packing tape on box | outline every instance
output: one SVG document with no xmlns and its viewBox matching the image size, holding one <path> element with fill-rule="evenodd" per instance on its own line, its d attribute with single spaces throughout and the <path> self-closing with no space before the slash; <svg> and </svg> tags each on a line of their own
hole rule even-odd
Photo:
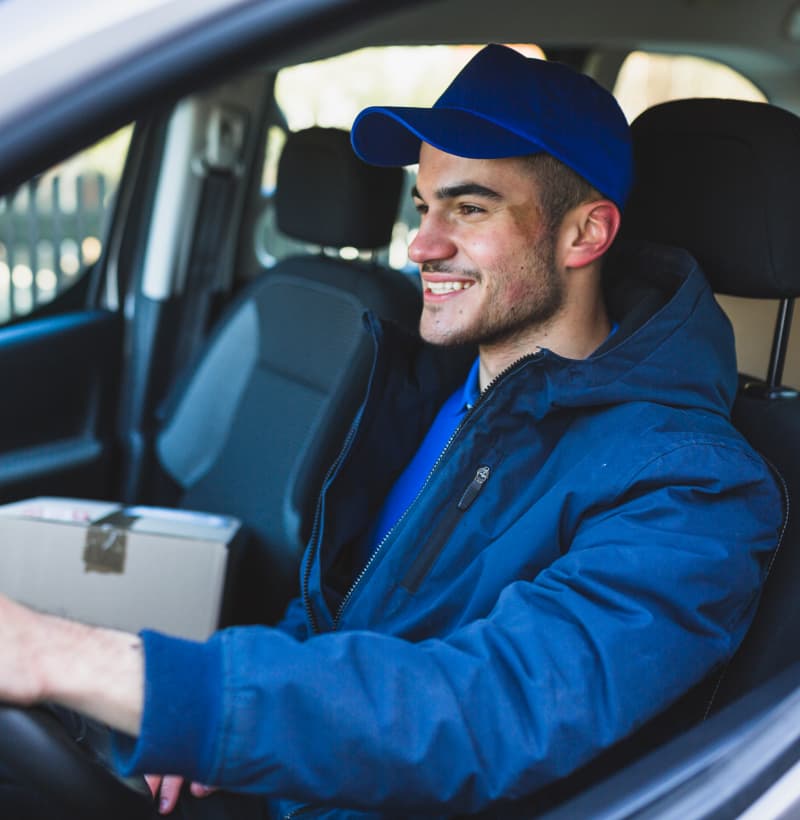
<svg viewBox="0 0 800 820">
<path fill-rule="evenodd" d="M 116 511 L 94 522 L 88 527 L 83 555 L 85 572 L 115 573 L 120 574 L 124 573 L 127 547 L 127 532 L 131 526 L 138 518 L 121 511 Z"/>
</svg>

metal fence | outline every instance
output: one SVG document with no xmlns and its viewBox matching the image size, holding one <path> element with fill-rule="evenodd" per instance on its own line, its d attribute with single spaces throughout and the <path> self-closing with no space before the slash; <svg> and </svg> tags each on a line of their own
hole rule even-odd
<svg viewBox="0 0 800 820">
<path fill-rule="evenodd" d="M 108 199 L 108 181 L 102 173 L 88 172 L 71 175 L 49 173 L 27 183 L 12 194 L 0 199 L 0 323 L 29 313 L 67 288 L 100 256 L 102 232 Z"/>
</svg>

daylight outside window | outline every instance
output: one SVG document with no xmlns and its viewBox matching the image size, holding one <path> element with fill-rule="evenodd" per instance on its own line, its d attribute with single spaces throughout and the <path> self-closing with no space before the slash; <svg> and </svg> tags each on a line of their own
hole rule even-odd
<svg viewBox="0 0 800 820">
<path fill-rule="evenodd" d="M 38 306 L 46 303 L 75 283 L 101 256 L 107 217 L 118 186 L 132 130 L 129 126 L 26 183 L 14 193 L 0 199 L 0 324 L 28 314 Z"/>
</svg>

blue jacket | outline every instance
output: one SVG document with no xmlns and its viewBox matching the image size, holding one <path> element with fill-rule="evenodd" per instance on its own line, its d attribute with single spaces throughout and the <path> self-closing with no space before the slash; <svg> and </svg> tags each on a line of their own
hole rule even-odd
<svg viewBox="0 0 800 820">
<path fill-rule="evenodd" d="M 405 465 L 445 396 L 465 375 L 450 371 L 441 353 L 369 318 L 377 354 L 367 397 L 320 496 L 313 535 L 302 565 L 302 593 L 279 628 L 246 627 L 223 630 L 203 645 L 145 632 L 146 698 L 141 737 L 136 744 L 118 743 L 117 756 L 124 771 L 179 772 L 193 779 L 286 799 L 291 805 L 342 806 L 378 813 L 332 812 L 337 817 L 439 815 L 476 811 L 531 792 L 575 769 L 647 721 L 732 656 L 753 616 L 767 556 L 775 548 L 782 520 L 781 501 L 766 467 L 728 422 L 736 381 L 732 332 L 694 261 L 682 251 L 637 244 L 618 251 L 607 272 L 608 300 L 620 330 L 589 359 L 574 362 L 544 349 L 516 363 L 496 380 L 465 419 L 421 492 L 334 613 L 326 601 L 323 580 L 347 573 L 346 551 L 371 524 L 388 487 Z"/>
</svg>

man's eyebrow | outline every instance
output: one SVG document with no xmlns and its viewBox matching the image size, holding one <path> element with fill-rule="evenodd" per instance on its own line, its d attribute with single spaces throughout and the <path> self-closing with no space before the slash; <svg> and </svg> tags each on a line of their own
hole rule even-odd
<svg viewBox="0 0 800 820">
<path fill-rule="evenodd" d="M 466 182 L 447 186 L 436 190 L 434 194 L 436 199 L 442 200 L 464 196 L 478 196 L 489 199 L 498 200 L 503 198 L 501 194 L 485 186 L 472 182 Z M 415 184 L 411 192 L 412 198 L 423 199 Z"/>
</svg>

